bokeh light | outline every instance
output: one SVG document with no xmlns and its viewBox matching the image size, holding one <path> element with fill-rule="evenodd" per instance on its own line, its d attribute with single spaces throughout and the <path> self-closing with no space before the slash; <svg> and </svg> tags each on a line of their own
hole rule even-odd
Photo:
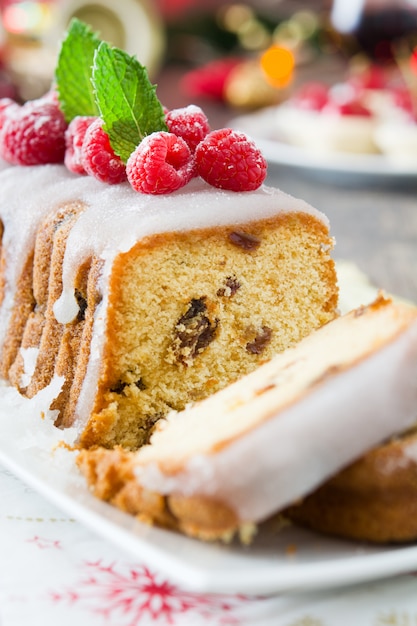
<svg viewBox="0 0 417 626">
<path fill-rule="evenodd" d="M 295 64 L 295 59 L 293 54 L 289 49 L 282 46 L 272 45 L 261 55 L 260 64 L 265 76 L 269 83 L 276 87 L 284 87 L 290 82 L 293 75 Z"/>
</svg>

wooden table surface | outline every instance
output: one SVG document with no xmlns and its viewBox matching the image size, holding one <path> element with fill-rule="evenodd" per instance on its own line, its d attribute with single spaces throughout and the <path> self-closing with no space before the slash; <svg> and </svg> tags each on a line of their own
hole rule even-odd
<svg viewBox="0 0 417 626">
<path fill-rule="evenodd" d="M 305 200 L 326 214 L 330 220 L 332 233 L 336 240 L 334 258 L 354 261 L 377 287 L 417 303 L 417 177 L 406 186 L 383 180 L 365 182 L 351 178 L 345 183 L 342 178 L 336 181 L 322 174 L 320 179 L 297 169 L 269 164 L 267 183 Z M 158 96 L 167 107 L 172 108 L 189 104 L 191 100 L 179 89 L 180 71 L 169 67 L 158 79 Z M 237 113 L 216 102 L 193 100 L 206 111 L 212 130 L 227 125 L 228 121 Z"/>
</svg>

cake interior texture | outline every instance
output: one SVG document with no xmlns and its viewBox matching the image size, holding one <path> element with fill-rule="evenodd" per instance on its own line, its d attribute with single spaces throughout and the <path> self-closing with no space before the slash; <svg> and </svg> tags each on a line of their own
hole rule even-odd
<svg viewBox="0 0 417 626">
<path fill-rule="evenodd" d="M 65 321 L 56 313 L 57 302 L 65 287 L 65 258 L 71 250 L 74 227 L 91 209 L 92 201 L 73 191 L 54 204 L 31 229 L 18 275 L 10 278 L 11 247 L 7 214 L 2 216 L 2 299 L 8 299 L 11 279 L 16 285 L 13 303 L 3 302 L 4 339 L 1 362 L 2 376 L 18 387 L 21 393 L 31 398 L 58 377 L 62 379 L 61 391 L 50 406 L 57 411 L 56 425 L 61 427 L 76 426 L 79 430 L 79 445 L 86 447 L 97 445 L 135 449 L 146 443 L 154 424 L 172 410 L 178 411 L 228 385 L 337 315 L 337 285 L 331 251 L 333 244 L 326 222 L 314 210 L 306 211 L 288 198 L 289 210 L 257 215 L 257 195 L 253 196 L 252 218 L 232 219 L 195 227 L 154 229 L 112 255 L 111 263 L 106 263 L 106 254 L 93 249 L 79 259 L 73 272 L 72 292 L 77 304 L 76 315 Z M 226 194 L 237 214 L 242 194 Z M 100 203 L 96 201 L 97 225 L 100 229 Z"/>
<path fill-rule="evenodd" d="M 155 236 L 137 244 L 132 251 L 116 259 L 110 285 L 112 303 L 108 313 L 108 336 L 104 357 L 105 366 L 100 379 L 100 400 L 94 408 L 97 418 L 93 424 L 95 440 L 97 424 L 111 420 L 116 426 L 117 438 L 105 425 L 110 438 L 104 444 L 111 446 L 118 442 L 130 448 L 145 440 L 151 424 L 171 410 L 182 410 L 187 404 L 206 397 L 255 368 L 263 361 L 297 341 L 333 316 L 334 307 L 323 272 L 320 251 L 316 256 L 316 263 L 310 263 L 318 241 L 299 215 L 280 224 L 280 220 L 248 224 L 244 233 L 221 229 Z M 256 248 L 248 250 L 245 241 L 256 241 Z M 85 432 L 82 440 L 88 443 L 89 432 Z M 144 417 L 138 422 L 138 414 Z"/>
</svg>

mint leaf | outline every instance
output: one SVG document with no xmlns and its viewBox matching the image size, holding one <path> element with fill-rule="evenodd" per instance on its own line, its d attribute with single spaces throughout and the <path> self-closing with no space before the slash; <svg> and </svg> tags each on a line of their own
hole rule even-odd
<svg viewBox="0 0 417 626">
<path fill-rule="evenodd" d="M 71 22 L 61 48 L 58 58 L 55 76 L 60 107 L 68 124 L 76 115 L 95 116 L 99 114 L 98 108 L 95 99 L 91 80 L 91 76 L 94 54 L 100 43 L 99 39 L 86 24 L 75 18 Z"/>
<path fill-rule="evenodd" d="M 96 99 L 103 122 L 103 129 L 107 132 L 114 152 L 125 162 L 144 137 L 156 131 L 167 130 L 163 108 L 156 95 L 156 86 L 151 84 L 145 67 L 140 64 L 138 60 L 119 49 L 102 42 L 95 53 L 92 76 Z"/>
</svg>

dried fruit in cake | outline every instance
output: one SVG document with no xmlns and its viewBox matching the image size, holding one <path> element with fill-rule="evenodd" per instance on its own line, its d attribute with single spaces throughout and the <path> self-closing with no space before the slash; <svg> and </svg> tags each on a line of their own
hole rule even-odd
<svg viewBox="0 0 417 626">
<path fill-rule="evenodd" d="M 213 186 L 233 191 L 251 191 L 256 189 L 264 182 L 267 172 L 267 163 L 261 152 L 254 143 L 244 133 L 228 128 L 212 131 L 197 147 L 195 154 L 197 173 L 207 182 Z"/>
<path fill-rule="evenodd" d="M 111 147 L 109 137 L 102 127 L 103 123 L 101 119 L 97 118 L 87 129 L 82 146 L 82 164 L 86 172 L 90 175 L 101 181 L 109 184 L 116 184 L 126 181 L 126 169 L 124 164 Z"/>
<path fill-rule="evenodd" d="M 163 194 L 175 191 L 189 182 L 194 174 L 194 162 L 190 149 L 184 139 L 168 132 L 162 131 L 153 133 L 144 139 L 128 159 L 126 167 L 127 177 L 133 189 L 146 194 Z"/>
<path fill-rule="evenodd" d="M 59 107 L 47 99 L 29 101 L 22 106 L 11 106 L 6 109 L 6 117 L 0 135 L 0 155 L 6 161 L 15 165 L 33 165 L 63 162 L 65 151 L 65 133 L 67 124 Z"/>
</svg>

